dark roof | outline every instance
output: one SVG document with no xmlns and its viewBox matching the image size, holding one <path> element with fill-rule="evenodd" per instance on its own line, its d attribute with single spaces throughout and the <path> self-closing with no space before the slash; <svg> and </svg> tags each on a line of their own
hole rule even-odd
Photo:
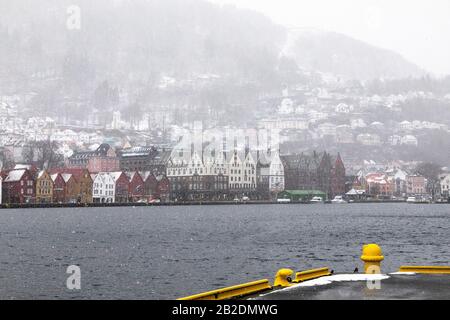
<svg viewBox="0 0 450 320">
<path fill-rule="evenodd" d="M 290 155 L 285 155 L 280 157 L 283 164 L 286 169 L 298 169 L 305 170 L 314 171 L 318 169 L 322 166 L 331 168 L 335 166 L 338 159 L 341 159 L 340 154 L 332 155 L 326 152 L 314 152 L 310 154 L 303 154 L 305 153 Z"/>
<path fill-rule="evenodd" d="M 158 150 L 154 147 L 133 147 L 131 148 L 123 149 L 120 151 L 120 155 L 122 158 L 135 157 L 140 157 L 155 156 Z"/>
<path fill-rule="evenodd" d="M 76 160 L 89 159 L 93 157 L 105 157 L 110 149 L 112 147 L 108 144 L 101 144 L 96 150 L 92 151 L 87 151 L 75 152 L 70 158 L 70 160 Z"/>
<path fill-rule="evenodd" d="M 138 158 L 145 157 L 150 161 L 154 162 L 156 164 L 165 164 L 169 161 L 171 154 L 171 150 L 159 150 L 154 147 L 134 147 L 130 148 L 124 149 L 119 152 L 121 158 L 124 159 L 138 157 Z"/>
</svg>

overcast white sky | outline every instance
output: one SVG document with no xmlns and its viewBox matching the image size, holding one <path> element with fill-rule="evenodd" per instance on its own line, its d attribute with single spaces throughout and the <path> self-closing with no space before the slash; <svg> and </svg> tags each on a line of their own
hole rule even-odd
<svg viewBox="0 0 450 320">
<path fill-rule="evenodd" d="M 278 23 L 293 27 L 311 27 L 343 33 L 377 46 L 393 50 L 401 54 L 406 58 L 423 68 L 436 74 L 450 74 L 450 0 L 209 0 L 216 3 L 225 4 L 233 4 L 239 7 L 253 9 L 261 12 L 268 16 Z"/>
</svg>

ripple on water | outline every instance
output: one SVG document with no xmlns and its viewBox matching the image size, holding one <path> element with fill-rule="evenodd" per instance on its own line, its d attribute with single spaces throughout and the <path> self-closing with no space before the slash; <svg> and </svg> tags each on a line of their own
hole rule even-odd
<svg viewBox="0 0 450 320">
<path fill-rule="evenodd" d="M 396 271 L 401 264 L 447 264 L 450 259 L 450 238 L 445 230 L 450 229 L 449 207 L 445 205 L 411 206 L 404 204 L 361 205 L 353 204 L 344 206 L 303 206 L 299 205 L 279 206 L 242 206 L 160 207 L 148 209 L 116 208 L 67 209 L 3 210 L 0 215 L 0 275 L 2 282 L 0 298 L 85 299 L 164 299 L 177 297 L 262 278 L 272 278 L 280 267 L 289 267 L 298 270 L 327 266 L 338 272 L 351 272 L 360 263 L 359 258 L 362 244 L 375 241 L 382 246 L 386 258 L 382 266 L 387 272 Z M 81 265 L 83 289 L 75 294 L 65 289 L 67 265 Z"/>
</svg>

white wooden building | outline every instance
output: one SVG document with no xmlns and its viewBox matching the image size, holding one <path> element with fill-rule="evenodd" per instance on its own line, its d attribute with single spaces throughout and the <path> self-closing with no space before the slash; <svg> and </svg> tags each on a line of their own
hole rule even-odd
<svg viewBox="0 0 450 320">
<path fill-rule="evenodd" d="M 243 160 L 242 159 L 238 152 L 235 151 L 232 155 L 229 164 L 229 190 L 245 190 L 252 191 L 256 190 L 257 181 L 256 183 L 257 176 L 256 167 L 256 163 L 251 153 L 249 151 Z"/>
<path fill-rule="evenodd" d="M 115 203 L 115 181 L 113 177 L 110 173 L 102 172 L 91 176 L 93 176 L 93 199 L 94 203 Z"/>
</svg>

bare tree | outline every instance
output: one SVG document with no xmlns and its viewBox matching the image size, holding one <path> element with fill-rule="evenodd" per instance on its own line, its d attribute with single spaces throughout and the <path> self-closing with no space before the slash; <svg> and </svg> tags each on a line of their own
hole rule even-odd
<svg viewBox="0 0 450 320">
<path fill-rule="evenodd" d="M 7 151 L 3 150 L 1 150 L 0 153 L 0 161 L 1 165 L 0 166 L 0 170 L 13 168 L 12 167 L 14 166 L 14 162 L 11 156 L 12 155 L 9 155 Z"/>
<path fill-rule="evenodd" d="M 22 158 L 25 163 L 33 163 L 35 159 L 35 150 L 33 146 L 29 145 L 25 145 L 24 147 L 23 145 L 21 156 L 22 154 Z"/>
<path fill-rule="evenodd" d="M 22 151 L 22 155 L 24 162 L 31 164 L 35 164 L 38 168 L 47 169 L 62 166 L 64 159 L 63 155 L 58 152 L 59 144 L 55 141 L 46 140 L 44 141 L 38 141 L 30 145 L 25 146 Z"/>
<path fill-rule="evenodd" d="M 439 191 L 439 176 L 442 172 L 442 168 L 438 165 L 433 163 L 426 162 L 419 164 L 416 168 L 416 172 L 426 178 L 428 182 L 427 185 L 427 190 L 432 196 L 434 200 L 435 196 Z"/>
</svg>

